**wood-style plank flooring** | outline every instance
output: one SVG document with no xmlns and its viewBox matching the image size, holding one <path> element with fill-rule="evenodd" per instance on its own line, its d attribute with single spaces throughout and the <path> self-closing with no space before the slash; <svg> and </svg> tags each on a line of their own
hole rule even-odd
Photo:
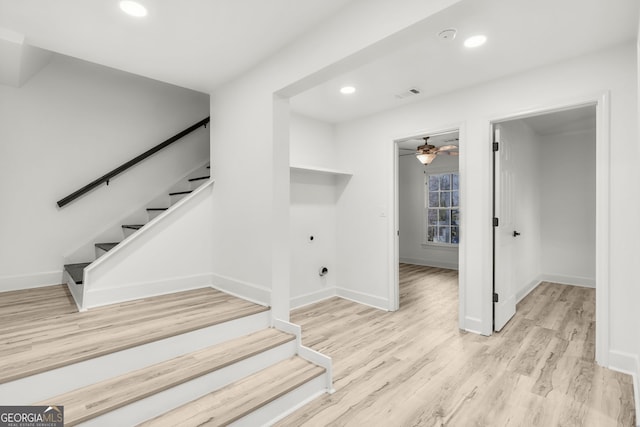
<svg viewBox="0 0 640 427">
<path fill-rule="evenodd" d="M 518 305 L 516 315 L 501 332 L 487 338 L 458 330 L 457 271 L 407 265 L 401 265 L 400 310 L 390 314 L 336 297 L 292 312 L 292 321 L 302 326 L 304 344 L 333 358 L 335 393 L 313 401 L 280 422 L 279 426 L 506 426 L 635 426 L 632 382 L 630 377 L 598 366 L 594 362 L 594 329 L 595 294 L 593 289 L 547 283 L 541 284 Z"/>
<path fill-rule="evenodd" d="M 79 313 L 66 286 L 61 285 L 43 288 L 0 293 L 0 384 L 5 382 L 102 355 L 264 311 L 269 309 L 240 299 L 210 288 L 206 288 L 137 300 L 93 309 L 83 313 Z"/>
</svg>

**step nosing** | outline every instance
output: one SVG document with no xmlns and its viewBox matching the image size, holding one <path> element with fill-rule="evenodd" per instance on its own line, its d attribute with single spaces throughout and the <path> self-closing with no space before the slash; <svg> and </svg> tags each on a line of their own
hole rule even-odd
<svg viewBox="0 0 640 427">
<path fill-rule="evenodd" d="M 199 420 L 215 420 L 221 425 L 226 425 L 236 422 L 251 413 L 270 404 L 280 398 L 294 391 L 326 373 L 326 369 L 304 359 L 299 356 L 293 356 L 287 359 L 276 363 L 230 384 L 153 418 L 149 423 L 142 423 L 143 427 L 149 424 L 153 425 L 154 420 L 162 422 L 162 416 L 174 416 L 181 413 L 199 413 Z M 282 377 L 283 370 L 288 373 Z M 207 408 L 199 410 L 195 408 Z M 246 385 L 251 383 L 252 387 Z M 274 382 L 273 378 L 277 378 Z"/>
<path fill-rule="evenodd" d="M 177 195 L 188 194 L 192 192 L 190 189 L 189 191 L 185 191 L 175 192 L 169 193 L 170 196 L 175 195 Z"/>
<path fill-rule="evenodd" d="M 141 346 L 173 337 L 218 325 L 245 317 L 262 313 L 269 310 L 269 307 L 260 306 L 259 308 L 249 307 L 240 311 L 240 313 L 234 316 L 226 316 L 222 319 L 198 322 L 196 324 L 185 327 L 174 333 L 163 333 L 150 337 L 146 337 L 134 343 L 129 343 L 116 345 L 91 353 L 82 353 L 58 362 L 51 363 L 45 366 L 32 367 L 31 369 L 25 369 L 19 373 L 2 376 L 0 374 L 0 384 L 6 383 L 18 379 L 38 374 L 55 369 L 102 357 L 109 354 Z"/>
<path fill-rule="evenodd" d="M 201 176 L 203 177 L 198 177 L 189 179 L 188 181 L 191 182 L 195 181 L 202 180 L 210 179 L 210 176 Z"/>
<path fill-rule="evenodd" d="M 254 333 L 229 340 L 188 353 L 124 374 L 105 380 L 53 397 L 53 400 L 65 402 L 64 396 L 72 402 L 75 395 L 91 392 L 96 403 L 119 395 L 118 390 L 122 387 L 131 387 L 132 381 L 139 377 L 134 383 L 138 386 L 137 390 L 129 391 L 125 397 L 92 411 L 86 411 L 92 406 L 83 406 L 82 414 L 77 418 L 70 418 L 66 420 L 70 425 L 86 421 L 145 398 L 217 371 L 295 340 L 295 336 L 282 332 L 274 333 L 268 328 Z M 192 373 L 180 373 L 174 378 L 170 378 L 177 371 L 191 369 Z M 201 368 L 193 371 L 194 361 Z M 256 342 L 249 341 L 250 337 L 255 337 Z M 206 367 L 206 360 L 210 361 L 210 365 Z M 233 350 L 238 350 L 232 354 L 227 354 Z M 190 367 L 181 369 L 181 365 Z M 67 407 L 72 406 L 67 402 Z"/>
</svg>

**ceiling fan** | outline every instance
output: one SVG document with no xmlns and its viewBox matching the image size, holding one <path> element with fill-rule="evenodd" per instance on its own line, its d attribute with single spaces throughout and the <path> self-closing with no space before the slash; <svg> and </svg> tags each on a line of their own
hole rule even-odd
<svg viewBox="0 0 640 427">
<path fill-rule="evenodd" d="M 400 156 L 409 155 L 415 155 L 416 157 L 422 164 L 427 165 L 431 163 L 435 159 L 437 155 L 459 155 L 458 146 L 454 144 L 450 144 L 437 147 L 434 145 L 427 143 L 430 137 L 428 136 L 421 139 L 409 140 L 410 141 L 415 141 L 420 143 L 424 142 L 424 144 L 417 147 L 415 153 L 407 154 L 403 154 Z M 458 138 L 452 138 L 443 142 L 451 142 L 458 141 Z M 410 149 L 402 149 L 406 151 Z"/>
</svg>

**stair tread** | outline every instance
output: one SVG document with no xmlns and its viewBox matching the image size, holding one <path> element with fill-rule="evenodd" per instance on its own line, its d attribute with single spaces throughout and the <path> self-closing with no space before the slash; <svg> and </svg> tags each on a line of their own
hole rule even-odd
<svg viewBox="0 0 640 427">
<path fill-rule="evenodd" d="M 188 190 L 186 191 L 182 191 L 169 193 L 170 196 L 175 195 L 188 194 L 192 192 L 192 190 Z"/>
<path fill-rule="evenodd" d="M 0 371 L 0 384 L 134 347 L 252 315 L 265 312 L 268 308 L 236 298 L 210 288 L 202 288 L 194 290 L 141 299 L 93 309 L 86 312 L 74 311 L 70 314 L 61 314 L 48 304 L 47 315 L 38 319 L 31 315 L 28 321 L 0 329 L 0 357 L 3 361 Z M 66 300 L 70 299 L 70 295 L 65 295 Z M 40 291 L 33 291 L 37 296 Z"/>
<path fill-rule="evenodd" d="M 84 268 L 88 266 L 91 263 L 77 263 L 73 264 L 68 264 L 63 266 L 75 283 L 79 285 L 83 283 L 83 274 Z"/>
<path fill-rule="evenodd" d="M 234 422 L 324 373 L 325 369 L 309 362 L 296 355 L 254 374 L 195 400 L 138 425 L 142 427 L 159 427 L 181 425 L 227 425 Z"/>
<path fill-rule="evenodd" d="M 108 251 L 112 249 L 120 243 L 118 242 L 114 242 L 116 243 L 96 243 L 95 246 L 96 247 L 105 251 Z"/>
<path fill-rule="evenodd" d="M 169 208 L 148 208 L 145 210 L 150 211 L 164 211 L 168 209 Z"/>
<path fill-rule="evenodd" d="M 197 177 L 189 179 L 188 181 L 191 182 L 195 181 L 202 180 L 210 179 L 210 176 L 200 176 L 202 177 Z"/>
<path fill-rule="evenodd" d="M 273 329 L 265 329 L 248 335 L 177 357 L 172 359 L 54 397 L 46 400 L 49 402 L 54 401 L 65 407 L 65 426 L 80 423 L 126 405 L 227 366 L 295 339 L 295 336 Z"/>
<path fill-rule="evenodd" d="M 143 227 L 145 225 L 143 224 L 134 224 L 130 225 L 122 225 L 122 228 L 134 229 L 137 230 Z"/>
</svg>

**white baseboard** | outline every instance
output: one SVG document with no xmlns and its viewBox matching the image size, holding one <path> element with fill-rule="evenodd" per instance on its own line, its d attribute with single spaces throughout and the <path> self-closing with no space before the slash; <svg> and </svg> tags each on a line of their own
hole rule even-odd
<svg viewBox="0 0 640 427">
<path fill-rule="evenodd" d="M 459 266 L 457 263 L 452 263 L 435 261 L 431 260 L 416 259 L 408 258 L 400 258 L 399 261 L 401 263 L 431 267 L 449 269 L 454 270 L 458 270 Z"/>
<path fill-rule="evenodd" d="M 214 288 L 229 294 L 255 303 L 260 305 L 269 306 L 271 305 L 271 290 L 263 286 L 242 281 L 216 274 L 211 274 L 211 286 Z"/>
<path fill-rule="evenodd" d="M 336 296 L 336 287 L 331 287 L 329 288 L 320 290 L 291 298 L 290 303 L 290 308 L 291 310 L 299 308 L 325 300 Z"/>
<path fill-rule="evenodd" d="M 537 278 L 532 281 L 523 289 L 517 292 L 516 293 L 516 304 L 520 302 L 523 299 L 542 283 L 543 280 L 541 278 Z"/>
<path fill-rule="evenodd" d="M 388 299 L 365 293 L 351 290 L 339 287 L 336 287 L 336 295 L 342 298 L 347 299 L 360 304 L 371 306 L 371 307 L 387 311 L 389 311 L 389 303 Z"/>
<path fill-rule="evenodd" d="M 168 279 L 136 283 L 130 283 L 115 287 L 109 287 L 93 289 L 90 286 L 85 288 L 83 300 L 83 309 L 86 309 L 143 298 L 168 294 L 211 286 L 211 275 L 207 273 L 197 275 L 176 277 Z"/>
<path fill-rule="evenodd" d="M 60 269 L 55 271 L 43 272 L 23 275 L 5 276 L 0 277 L 0 292 L 20 290 L 43 287 L 55 285 L 59 285 L 63 283 L 63 273 Z"/>
<path fill-rule="evenodd" d="M 570 285 L 594 288 L 596 287 L 595 279 L 591 278 L 576 276 L 563 275 L 555 274 L 545 274 L 540 274 L 540 280 L 543 281 L 556 283 Z"/>
<path fill-rule="evenodd" d="M 614 350 L 610 350 L 609 355 L 609 368 L 616 371 L 631 375 L 633 379 L 635 403 L 636 415 L 636 425 L 640 427 L 640 356 L 636 354 L 628 353 Z"/>
</svg>

